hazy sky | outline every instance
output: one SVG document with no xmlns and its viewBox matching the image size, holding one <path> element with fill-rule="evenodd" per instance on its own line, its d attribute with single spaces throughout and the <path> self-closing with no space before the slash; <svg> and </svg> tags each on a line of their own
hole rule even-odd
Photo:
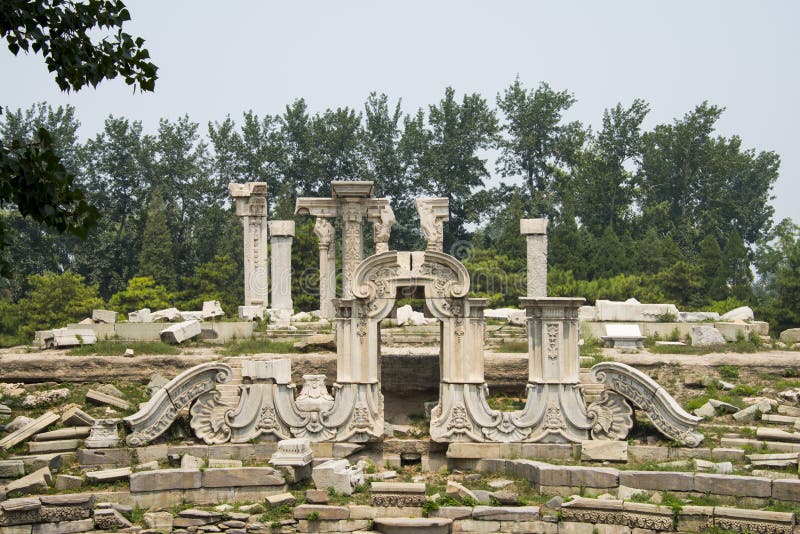
<svg viewBox="0 0 800 534">
<path fill-rule="evenodd" d="M 604 108 L 642 98 L 652 105 L 646 127 L 681 116 L 703 100 L 728 108 L 717 125 L 720 135 L 740 135 L 746 147 L 779 152 L 782 159 L 781 176 L 775 188 L 776 221 L 787 216 L 800 223 L 800 200 L 798 139 L 800 83 L 798 24 L 800 20 L 800 3 L 793 1 L 714 1 L 546 2 L 457 1 L 349 2 L 183 1 L 127 0 L 133 19 L 126 30 L 144 38 L 160 74 L 154 94 L 133 94 L 119 79 L 70 95 L 60 93 L 39 56 L 14 58 L 7 50 L 0 51 L 0 105 L 26 108 L 38 101 L 76 106 L 82 137 L 97 134 L 109 114 L 141 120 L 148 131 L 155 130 L 159 117 L 175 118 L 184 114 L 203 125 L 251 109 L 258 114 L 279 114 L 291 100 L 304 96 L 312 112 L 346 105 L 360 109 L 371 90 L 401 99 L 407 112 L 438 101 L 449 84 L 460 94 L 477 91 L 491 101 L 518 76 L 530 88 L 545 80 L 555 88 L 572 90 L 578 100 L 568 117 L 598 127 Z"/>
</svg>

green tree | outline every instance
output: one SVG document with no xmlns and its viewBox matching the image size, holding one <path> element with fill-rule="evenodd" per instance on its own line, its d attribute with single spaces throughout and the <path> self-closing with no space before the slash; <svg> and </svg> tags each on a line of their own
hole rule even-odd
<svg viewBox="0 0 800 534">
<path fill-rule="evenodd" d="M 126 314 L 144 308 L 149 308 L 153 310 L 168 308 L 173 297 L 163 285 L 156 284 L 152 277 L 135 277 L 129 280 L 127 285 L 124 290 L 113 295 L 109 301 L 109 308 Z"/>
<path fill-rule="evenodd" d="M 583 141 L 585 133 L 580 122 L 563 123 L 563 115 L 576 101 L 573 95 L 567 91 L 556 91 L 543 81 L 536 90 L 526 90 L 518 77 L 503 94 L 497 96 L 497 105 L 506 117 L 502 129 L 505 135 L 499 141 L 500 154 L 498 161 L 498 170 L 503 177 L 521 177 L 525 187 L 525 212 L 528 217 L 554 216 L 561 201 L 558 197 L 559 189 L 567 186 L 564 181 Z"/>
<path fill-rule="evenodd" d="M 28 282 L 31 288 L 27 295 L 16 304 L 19 335 L 24 338 L 31 339 L 35 331 L 62 327 L 71 322 L 76 322 L 92 315 L 92 309 L 104 307 L 104 302 L 99 296 L 97 286 L 87 286 L 82 276 L 72 273 L 55 274 L 46 273 L 42 275 L 30 275 Z"/>
<path fill-rule="evenodd" d="M 623 230 L 622 225 L 630 219 L 635 189 L 635 169 L 629 169 L 627 165 L 635 163 L 640 159 L 640 133 L 641 125 L 650 108 L 643 100 L 636 99 L 629 108 L 624 108 L 618 103 L 614 108 L 605 110 L 603 116 L 603 125 L 596 137 L 592 137 L 588 149 L 584 151 L 576 166 L 578 181 L 576 186 L 577 206 L 579 217 L 596 235 L 600 233 L 602 228 L 608 226 L 617 231 Z"/>
<path fill-rule="evenodd" d="M 709 234 L 700 242 L 698 258 L 699 273 L 703 281 L 704 289 L 703 287 L 704 294 L 707 300 L 715 301 L 724 300 L 727 295 L 727 290 L 722 251 L 716 238 L 713 235 Z"/>
<path fill-rule="evenodd" d="M 120 0 L 98 0 L 87 3 L 57 0 L 1 0 L 0 5 L 0 36 L 6 40 L 9 49 L 15 56 L 19 51 L 41 53 L 50 72 L 54 73 L 56 82 L 62 91 L 78 90 L 87 85 L 96 86 L 103 80 L 122 76 L 127 84 L 145 91 L 153 91 L 157 67 L 151 63 L 143 39 L 133 37 L 121 29 L 131 16 Z M 0 142 L 0 207 L 11 206 L 22 214 L 55 230 L 83 237 L 96 222 L 99 213 L 86 200 L 75 182 L 75 175 L 66 168 L 54 146 L 53 136 L 45 127 L 39 127 L 31 136 Z M 0 276 L 10 276 L 9 264 L 0 259 Z M 5 244 L 5 228 L 0 225 L 0 248 Z"/>
<path fill-rule="evenodd" d="M 770 322 L 773 329 L 780 330 L 791 327 L 800 327 L 800 227 L 789 219 L 784 219 L 778 224 L 765 243 L 760 247 L 756 261 L 764 294 L 761 298 L 762 301 L 757 312 L 763 312 Z"/>
<path fill-rule="evenodd" d="M 445 245 L 446 249 L 456 241 L 465 239 L 467 235 L 465 224 L 478 221 L 479 216 L 472 198 L 475 189 L 484 186 L 484 178 L 489 177 L 485 159 L 479 153 L 493 146 L 498 127 L 495 115 L 481 96 L 476 93 L 465 95 L 460 103 L 456 100 L 454 88 L 448 87 L 442 100 L 437 105 L 429 106 L 428 127 L 423 136 L 427 141 L 420 156 L 418 172 L 418 178 L 423 185 L 423 192 L 432 196 L 447 197 L 449 201 L 450 219 L 445 228 Z"/>
<path fill-rule="evenodd" d="M 723 252 L 723 271 L 727 285 L 732 295 L 742 301 L 748 301 L 752 295 L 752 290 L 751 285 L 753 280 L 753 276 L 747 251 L 743 239 L 735 228 L 732 233 L 727 238 Z"/>
<path fill-rule="evenodd" d="M 682 260 L 671 266 L 657 275 L 658 284 L 662 289 L 666 297 L 673 302 L 679 305 L 695 304 L 702 300 L 698 296 L 702 288 L 702 282 L 699 267 Z"/>
<path fill-rule="evenodd" d="M 142 246 L 139 257 L 139 264 L 138 277 L 151 277 L 156 282 L 172 290 L 176 287 L 176 273 L 175 268 L 172 235 L 168 226 L 167 214 L 160 190 L 156 189 L 151 196 L 142 238 Z"/>
<path fill-rule="evenodd" d="M 239 306 L 243 300 L 243 289 L 241 273 L 236 262 L 229 255 L 216 255 L 213 260 L 200 265 L 193 276 L 184 278 L 183 286 L 185 288 L 178 297 L 177 305 L 182 309 L 200 310 L 204 301 L 211 300 L 218 300 L 228 316 L 235 317 Z"/>
</svg>

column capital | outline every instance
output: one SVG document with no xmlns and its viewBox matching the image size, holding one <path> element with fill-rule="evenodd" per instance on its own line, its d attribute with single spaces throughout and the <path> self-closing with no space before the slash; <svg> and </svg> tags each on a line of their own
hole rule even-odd
<svg viewBox="0 0 800 534">
<path fill-rule="evenodd" d="M 269 228 L 269 232 L 271 236 L 280 237 L 282 236 L 287 237 L 294 237 L 295 233 L 295 222 L 290 220 L 273 220 L 268 222 Z"/>
<path fill-rule="evenodd" d="M 549 220 L 545 218 L 538 218 L 536 219 L 520 219 L 520 233 L 524 235 L 546 235 Z"/>
</svg>

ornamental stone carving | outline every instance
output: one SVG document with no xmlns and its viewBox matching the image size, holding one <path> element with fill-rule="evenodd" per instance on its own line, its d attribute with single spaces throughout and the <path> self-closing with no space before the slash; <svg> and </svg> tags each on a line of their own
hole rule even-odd
<svg viewBox="0 0 800 534">
<path fill-rule="evenodd" d="M 171 380 L 155 393 L 152 397 L 139 411 L 132 415 L 124 418 L 124 422 L 130 427 L 131 431 L 125 440 L 129 446 L 142 446 L 156 438 L 166 431 L 175 419 L 180 411 L 187 407 L 196 399 L 202 395 L 216 393 L 215 388 L 217 384 L 228 382 L 232 374 L 232 370 L 228 365 L 220 363 L 204 363 L 191 368 L 181 373 Z"/>
<path fill-rule="evenodd" d="M 624 397 L 610 390 L 605 390 L 598 401 L 594 402 L 588 406 L 587 411 L 593 423 L 591 431 L 592 439 L 615 440 L 625 440 L 633 425 L 633 410 Z"/>
<path fill-rule="evenodd" d="M 657 429 L 666 436 L 686 446 L 698 447 L 705 437 L 697 431 L 697 427 L 702 418 L 687 413 L 666 390 L 645 374 L 630 366 L 617 362 L 603 362 L 592 367 L 591 374 L 594 381 L 605 384 L 607 388 L 621 395 L 636 407 L 644 411 Z"/>
<path fill-rule="evenodd" d="M 415 201 L 416 208 L 419 216 L 421 229 L 427 242 L 427 246 L 426 250 L 441 252 L 443 248 L 443 223 L 449 220 L 449 202 L 448 198 L 417 198 Z"/>
</svg>

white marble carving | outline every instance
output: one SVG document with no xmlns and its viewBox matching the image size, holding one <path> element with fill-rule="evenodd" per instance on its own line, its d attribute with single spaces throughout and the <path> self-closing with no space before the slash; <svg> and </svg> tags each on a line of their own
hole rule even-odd
<svg viewBox="0 0 800 534">
<path fill-rule="evenodd" d="M 600 399 L 590 404 L 587 409 L 588 414 L 593 422 L 591 433 L 592 439 L 603 440 L 624 440 L 633 426 L 633 410 L 623 396 L 610 390 L 605 390 L 601 395 Z"/>
<path fill-rule="evenodd" d="M 236 212 L 242 221 L 244 236 L 244 284 L 245 306 L 268 306 L 268 273 L 267 240 L 268 236 L 267 215 L 267 184 L 263 182 L 249 182 L 244 184 L 230 183 L 228 187 L 230 196 L 234 198 L 236 205 Z"/>
<path fill-rule="evenodd" d="M 696 428 L 703 418 L 688 414 L 667 391 L 647 375 L 630 366 L 617 362 L 603 362 L 592 367 L 591 376 L 596 382 L 605 384 L 606 387 L 624 397 L 637 408 L 645 412 L 655 427 L 666 436 L 684 445 L 692 447 L 699 446 L 704 437 Z"/>
<path fill-rule="evenodd" d="M 309 440 L 304 438 L 293 438 L 279 441 L 277 451 L 270 457 L 270 463 L 274 466 L 278 467 L 282 466 L 301 467 L 308 465 L 312 462 L 313 458 L 312 451 Z"/>
<path fill-rule="evenodd" d="M 84 445 L 88 448 L 113 448 L 119 445 L 120 439 L 117 427 L 120 419 L 95 419 L 91 427 L 89 435 L 85 440 Z"/>
<path fill-rule="evenodd" d="M 396 222 L 395 215 L 390 205 L 386 204 L 380 211 L 380 219 L 373 223 L 373 230 L 375 246 L 375 253 L 378 254 L 389 251 L 388 241 L 390 240 L 391 228 Z"/>
<path fill-rule="evenodd" d="M 449 220 L 449 202 L 448 198 L 417 198 L 415 201 L 416 208 L 419 216 L 421 228 L 427 242 L 427 246 L 426 250 L 433 251 L 442 252 L 443 248 L 443 223 Z"/>
<path fill-rule="evenodd" d="M 360 465 L 351 466 L 347 460 L 343 459 L 334 459 L 323 463 L 313 468 L 312 475 L 316 488 L 326 490 L 332 489 L 337 493 L 351 495 L 357 486 L 364 483 L 363 470 Z"/>
<path fill-rule="evenodd" d="M 188 407 L 191 402 L 205 393 L 213 392 L 213 394 L 219 395 L 215 388 L 218 383 L 225 383 L 230 379 L 232 372 L 230 366 L 220 363 L 204 363 L 191 368 L 181 373 L 170 381 L 155 393 L 147 403 L 136 413 L 123 419 L 131 429 L 126 439 L 128 446 L 140 446 L 150 442 L 167 430 L 182 409 Z"/>
</svg>

